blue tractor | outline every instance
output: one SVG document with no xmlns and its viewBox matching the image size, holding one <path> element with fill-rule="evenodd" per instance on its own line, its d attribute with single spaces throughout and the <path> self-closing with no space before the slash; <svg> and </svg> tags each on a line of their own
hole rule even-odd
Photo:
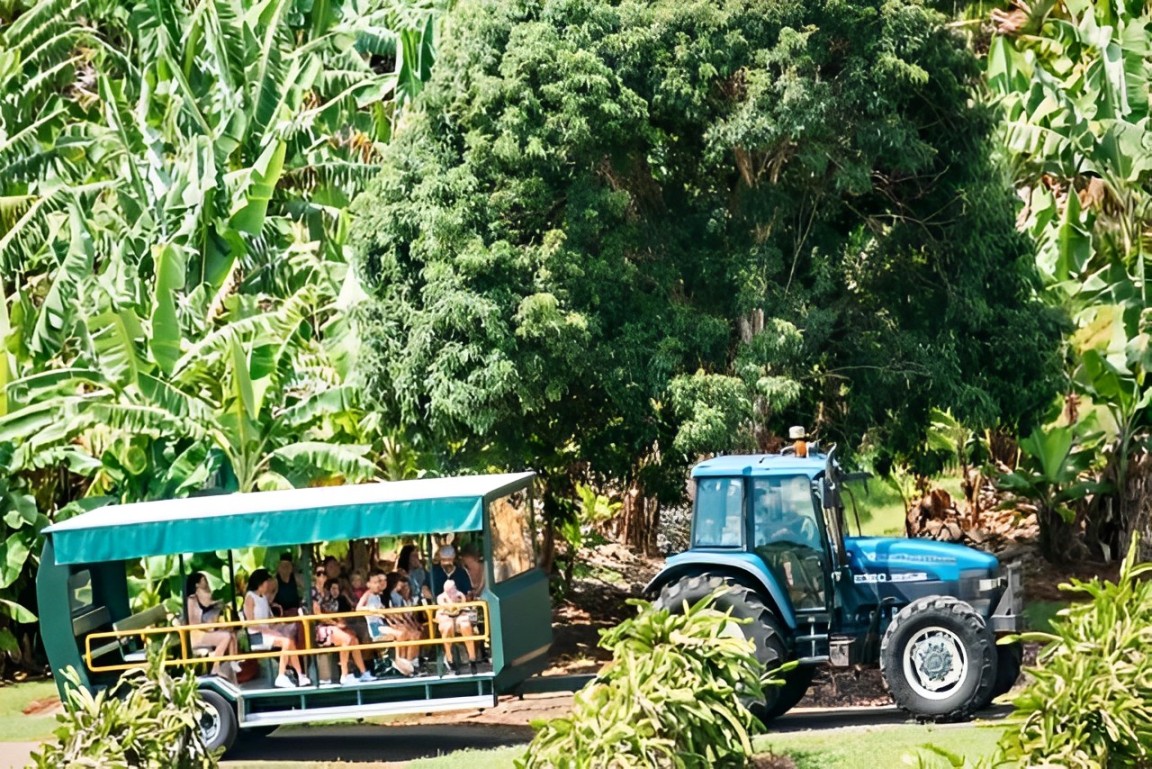
<svg viewBox="0 0 1152 769">
<path fill-rule="evenodd" d="M 692 472 L 695 493 L 690 549 L 671 558 L 645 591 L 673 612 L 719 591 L 717 607 L 749 622 L 740 626 L 770 670 L 792 659 L 799 664 L 786 674 L 784 686 L 769 687 L 766 701 L 749 704 L 765 722 L 790 710 L 805 695 L 817 667 L 879 666 L 894 703 L 919 720 L 942 722 L 966 719 L 1012 687 L 1020 673 L 1020 644 L 997 645 L 995 637 L 1019 631 L 1022 627 L 1020 577 L 1013 566 L 1003 570 L 994 556 L 959 545 L 914 539 L 849 536 L 842 495 L 844 483 L 860 477 L 843 475 L 834 457 L 801 440 L 780 454 L 722 456 L 700 463 Z"/>
</svg>

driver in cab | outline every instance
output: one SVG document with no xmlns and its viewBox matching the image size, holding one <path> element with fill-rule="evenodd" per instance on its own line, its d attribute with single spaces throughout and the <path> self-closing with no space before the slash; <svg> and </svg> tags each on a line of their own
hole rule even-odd
<svg viewBox="0 0 1152 769">
<path fill-rule="evenodd" d="M 756 490 L 754 506 L 755 524 L 758 535 L 757 539 L 762 543 L 789 542 L 808 545 L 810 538 L 808 529 L 812 526 L 809 519 L 783 504 L 779 492 L 773 494 L 767 489 L 761 488 Z"/>
</svg>

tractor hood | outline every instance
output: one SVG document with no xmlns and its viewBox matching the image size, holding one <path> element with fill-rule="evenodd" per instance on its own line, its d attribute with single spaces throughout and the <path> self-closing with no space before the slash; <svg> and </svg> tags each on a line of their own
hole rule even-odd
<svg viewBox="0 0 1152 769">
<path fill-rule="evenodd" d="M 851 571 L 857 576 L 873 575 L 877 582 L 893 582 L 953 581 L 976 576 L 991 576 L 999 564 L 997 557 L 961 545 L 918 539 L 865 537 L 849 537 L 844 541 Z"/>
</svg>

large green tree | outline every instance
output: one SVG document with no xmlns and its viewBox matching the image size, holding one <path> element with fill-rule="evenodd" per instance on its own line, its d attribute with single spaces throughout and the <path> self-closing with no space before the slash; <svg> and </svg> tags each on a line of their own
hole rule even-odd
<svg viewBox="0 0 1152 769">
<path fill-rule="evenodd" d="M 915 2 L 662 1 L 468 0 L 451 15 L 442 57 L 410 120 L 384 154 L 385 170 L 356 205 L 361 269 L 373 292 L 370 374 L 382 408 L 413 427 L 455 440 L 454 448 L 493 463 L 537 466 L 554 478 L 590 472 L 658 487 L 663 470 L 680 467 L 687 453 L 762 444 L 790 420 L 818 424 L 824 435 L 897 453 L 917 446 L 931 405 L 945 405 L 972 423 L 1015 425 L 1050 399 L 1058 322 L 1037 302 L 1027 242 L 1015 232 L 1008 185 L 987 154 L 992 114 L 972 99 L 980 68 L 938 14 Z"/>
</svg>

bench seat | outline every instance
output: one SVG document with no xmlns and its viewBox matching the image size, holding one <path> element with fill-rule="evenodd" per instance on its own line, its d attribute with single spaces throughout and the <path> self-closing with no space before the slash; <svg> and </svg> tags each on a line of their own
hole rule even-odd
<svg viewBox="0 0 1152 769">
<path fill-rule="evenodd" d="M 129 616 L 113 623 L 113 630 L 120 632 L 145 629 L 153 627 L 167 619 L 167 609 L 159 605 Z M 101 653 L 106 653 L 106 647 L 121 648 L 122 658 L 126 663 L 137 663 L 147 661 L 147 652 L 145 648 L 129 648 L 137 645 L 137 639 L 129 635 L 115 640 L 101 647 Z M 94 651 L 94 656 L 100 655 Z"/>
</svg>

